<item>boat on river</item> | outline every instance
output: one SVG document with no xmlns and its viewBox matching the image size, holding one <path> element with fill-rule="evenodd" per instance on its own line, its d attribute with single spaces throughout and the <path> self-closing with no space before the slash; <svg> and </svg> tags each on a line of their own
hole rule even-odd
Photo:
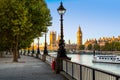
<svg viewBox="0 0 120 80">
<path fill-rule="evenodd" d="M 115 63 L 116 65 L 116 63 L 119 64 L 120 64 L 120 56 L 116 55 L 94 55 L 93 58 L 93 60 L 91 61 L 96 62 L 109 63 Z"/>
</svg>

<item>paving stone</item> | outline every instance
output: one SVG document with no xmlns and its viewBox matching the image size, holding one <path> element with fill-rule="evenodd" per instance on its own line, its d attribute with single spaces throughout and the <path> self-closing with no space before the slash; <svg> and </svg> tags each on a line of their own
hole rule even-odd
<svg viewBox="0 0 120 80">
<path fill-rule="evenodd" d="M 21 58 L 20 58 L 18 63 L 13 63 L 12 60 L 12 56 L 7 56 L 9 57 L 0 58 L 0 80 L 66 80 L 62 75 L 54 73 L 51 68 L 47 63 L 41 61 L 41 60 L 31 57 L 25 56 L 21 56 Z"/>
</svg>

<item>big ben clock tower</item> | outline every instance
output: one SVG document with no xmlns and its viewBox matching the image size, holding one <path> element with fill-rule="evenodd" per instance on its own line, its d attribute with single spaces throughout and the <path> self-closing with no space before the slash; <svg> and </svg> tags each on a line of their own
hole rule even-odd
<svg viewBox="0 0 120 80">
<path fill-rule="evenodd" d="M 82 32 L 80 26 L 78 27 L 77 36 L 77 49 L 79 49 L 82 44 Z"/>
</svg>

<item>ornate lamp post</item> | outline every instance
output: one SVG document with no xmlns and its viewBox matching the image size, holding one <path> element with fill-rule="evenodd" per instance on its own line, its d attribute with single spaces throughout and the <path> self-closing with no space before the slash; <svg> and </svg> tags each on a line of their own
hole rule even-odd
<svg viewBox="0 0 120 80">
<path fill-rule="evenodd" d="M 60 72 L 62 69 L 62 62 L 61 58 L 67 59 L 71 59 L 68 57 L 67 58 L 66 52 L 64 40 L 63 37 L 64 39 L 63 30 L 63 16 L 66 11 L 66 10 L 63 6 L 62 2 L 61 1 L 60 5 L 57 10 L 60 16 L 60 20 L 61 24 L 60 22 L 61 29 L 60 27 L 61 33 L 60 32 L 61 36 L 60 38 L 58 51 L 56 61 L 56 73 L 60 73 Z"/>
<path fill-rule="evenodd" d="M 28 54 L 26 55 L 29 55 L 30 51 L 28 46 Z"/>
<path fill-rule="evenodd" d="M 63 37 L 64 39 L 63 30 L 63 16 L 66 11 L 66 10 L 63 6 L 62 2 L 61 1 L 59 8 L 57 10 L 60 15 L 60 20 L 61 24 L 60 22 L 61 30 L 60 28 L 61 32 L 61 35 L 59 43 L 59 47 L 57 57 L 64 58 L 68 58 L 66 54 L 65 45 L 64 41 Z"/>
<path fill-rule="evenodd" d="M 21 50 L 20 55 L 22 55 L 23 51 L 21 48 L 20 52 Z"/>
<path fill-rule="evenodd" d="M 93 43 L 92 46 L 93 52 L 93 56 L 95 56 L 95 43 Z"/>
<path fill-rule="evenodd" d="M 45 42 L 44 51 L 44 55 L 48 55 L 47 47 L 46 36 L 46 32 L 45 34 Z"/>
<path fill-rule="evenodd" d="M 48 55 L 47 47 L 46 36 L 46 32 L 45 35 L 45 41 L 44 52 L 42 58 L 43 61 L 46 61 L 46 55 Z"/>
<path fill-rule="evenodd" d="M 26 50 L 24 48 L 24 52 L 23 55 L 27 54 L 26 53 Z"/>
<path fill-rule="evenodd" d="M 37 38 L 38 40 L 38 47 L 36 57 L 37 59 L 39 54 L 40 54 L 39 43 L 39 37 Z"/>
</svg>

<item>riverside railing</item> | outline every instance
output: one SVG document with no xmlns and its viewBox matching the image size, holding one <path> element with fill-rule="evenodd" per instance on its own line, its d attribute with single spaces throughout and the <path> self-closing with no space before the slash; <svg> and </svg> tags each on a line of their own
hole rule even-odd
<svg viewBox="0 0 120 80">
<path fill-rule="evenodd" d="M 52 63 L 55 59 L 55 57 L 49 55 L 47 56 L 46 57 L 46 61 L 50 66 Z"/>
<path fill-rule="evenodd" d="M 76 79 L 77 80 L 120 80 L 120 75 L 119 75 L 109 72 L 99 69 L 95 68 L 80 64 L 75 63 L 70 61 L 64 60 L 63 61 L 63 71 L 69 75 L 73 77 L 72 78 Z"/>
</svg>

